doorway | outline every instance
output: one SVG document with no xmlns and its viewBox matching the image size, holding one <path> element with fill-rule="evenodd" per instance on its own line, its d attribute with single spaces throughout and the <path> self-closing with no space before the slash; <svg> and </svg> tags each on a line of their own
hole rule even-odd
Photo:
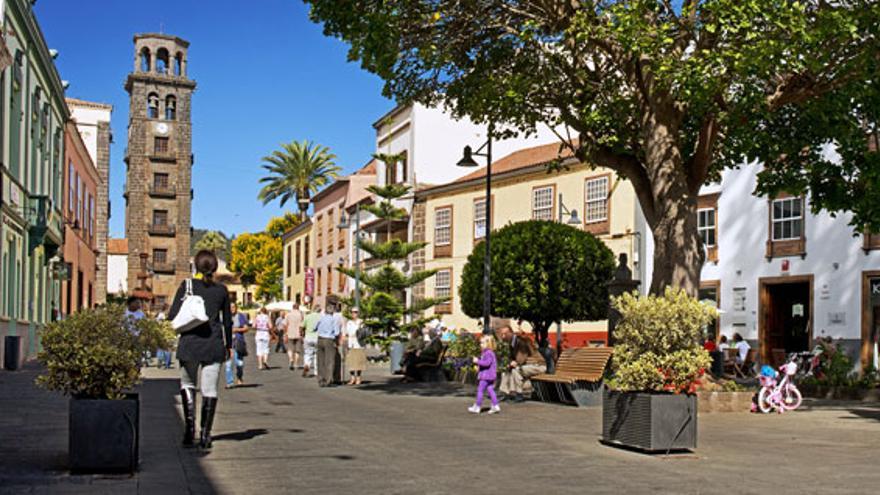
<svg viewBox="0 0 880 495">
<path fill-rule="evenodd" d="M 880 271 L 863 272 L 862 287 L 862 343 L 860 357 L 863 370 L 869 367 L 876 369 L 880 368 Z"/>
<path fill-rule="evenodd" d="M 773 278 L 760 280 L 761 306 L 760 350 L 762 361 L 777 367 L 784 363 L 787 355 L 794 352 L 802 352 L 810 350 L 812 341 L 812 288 L 813 280 L 811 276 Z"/>
</svg>

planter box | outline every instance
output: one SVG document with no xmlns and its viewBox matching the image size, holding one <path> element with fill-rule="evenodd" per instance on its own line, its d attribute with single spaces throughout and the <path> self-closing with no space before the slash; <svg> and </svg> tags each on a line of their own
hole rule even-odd
<svg viewBox="0 0 880 495">
<path fill-rule="evenodd" d="M 69 404 L 69 467 L 72 472 L 131 473 L 137 469 L 139 450 L 139 402 L 137 394 L 129 394 L 127 398 L 120 400 L 81 399 L 71 398 Z"/>
<path fill-rule="evenodd" d="M 6 336 L 4 340 L 4 357 L 3 361 L 5 370 L 12 371 L 20 369 L 23 359 L 23 341 L 21 336 Z"/>
<path fill-rule="evenodd" d="M 393 341 L 390 346 L 389 350 L 390 370 L 391 374 L 403 373 L 403 369 L 400 363 L 404 355 L 405 346 L 403 342 Z"/>
<path fill-rule="evenodd" d="M 697 434 L 697 397 L 693 395 L 684 395 L 638 392 L 623 392 L 611 391 L 606 388 L 603 394 L 603 431 L 602 442 L 615 445 L 651 452 L 687 450 L 696 448 Z"/>
</svg>

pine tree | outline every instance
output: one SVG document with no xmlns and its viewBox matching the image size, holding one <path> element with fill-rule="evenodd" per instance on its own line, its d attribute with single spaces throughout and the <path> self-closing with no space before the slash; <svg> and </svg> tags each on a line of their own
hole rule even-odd
<svg viewBox="0 0 880 495">
<path fill-rule="evenodd" d="M 421 315 L 426 310 L 449 299 L 443 298 L 427 298 L 418 300 L 408 305 L 406 301 L 406 291 L 436 274 L 436 270 L 420 270 L 405 274 L 398 266 L 407 260 L 410 255 L 427 246 L 428 242 L 409 242 L 398 239 L 391 239 L 391 225 L 394 221 L 406 219 L 407 210 L 395 206 L 394 201 L 403 197 L 410 191 L 410 186 L 403 184 L 389 184 L 384 186 L 369 186 L 367 190 L 379 198 L 378 203 L 360 207 L 388 224 L 385 242 L 359 240 L 360 249 L 382 263 L 360 272 L 360 284 L 367 289 L 360 299 L 360 312 L 365 324 L 370 330 L 374 339 L 384 344 L 389 344 L 391 340 L 401 340 L 412 328 L 420 328 L 429 320 Z M 373 157 L 393 167 L 402 159 L 401 155 L 378 154 Z M 355 277 L 357 271 L 353 268 L 339 268 L 341 272 L 350 277 Z M 355 304 L 351 297 L 343 300 L 350 308 Z"/>
</svg>

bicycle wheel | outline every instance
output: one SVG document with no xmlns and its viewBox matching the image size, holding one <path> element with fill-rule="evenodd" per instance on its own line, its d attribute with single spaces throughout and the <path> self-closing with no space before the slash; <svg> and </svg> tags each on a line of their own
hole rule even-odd
<svg viewBox="0 0 880 495">
<path fill-rule="evenodd" d="M 795 385 L 787 385 L 781 392 L 781 406 L 788 410 L 795 410 L 802 404 L 802 395 Z"/>
<path fill-rule="evenodd" d="M 760 390 L 758 397 L 758 407 L 761 412 L 767 414 L 773 411 L 774 407 L 770 400 L 770 396 L 772 395 L 772 390 L 765 387 Z"/>
</svg>

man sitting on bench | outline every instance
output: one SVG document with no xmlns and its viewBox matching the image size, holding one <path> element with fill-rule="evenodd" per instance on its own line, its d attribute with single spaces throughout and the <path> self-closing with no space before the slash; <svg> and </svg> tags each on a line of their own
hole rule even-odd
<svg viewBox="0 0 880 495">
<path fill-rule="evenodd" d="M 515 402 L 524 402 L 523 393 L 524 384 L 532 377 L 546 372 L 546 365 L 542 364 L 527 363 L 530 357 L 537 355 L 537 351 L 530 340 L 513 331 L 508 322 L 498 328 L 499 336 L 510 348 L 510 362 L 507 369 L 503 371 L 499 388 L 503 395 L 503 400 L 511 400 Z"/>
<path fill-rule="evenodd" d="M 420 332 L 414 329 L 410 334 L 410 338 L 407 343 L 405 356 L 403 361 L 404 371 L 404 382 L 421 381 L 423 378 L 422 366 L 440 365 L 437 361 L 444 347 L 442 342 L 439 336 L 432 339 L 430 331 L 427 327 Z"/>
</svg>

